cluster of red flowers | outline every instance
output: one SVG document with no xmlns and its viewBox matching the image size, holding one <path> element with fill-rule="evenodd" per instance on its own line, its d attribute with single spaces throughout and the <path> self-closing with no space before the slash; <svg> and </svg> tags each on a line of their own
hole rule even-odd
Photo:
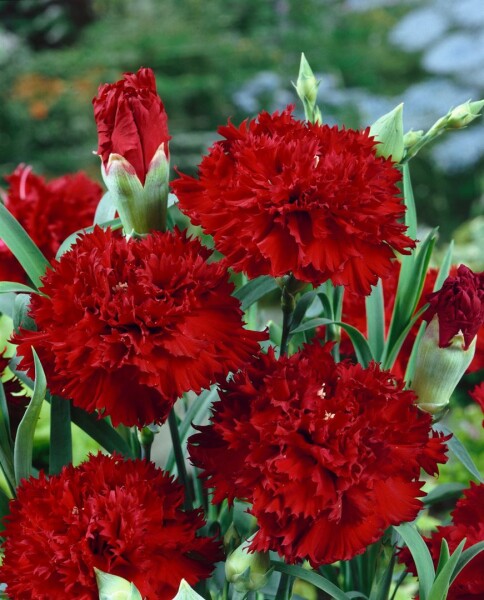
<svg viewBox="0 0 484 600">
<path fill-rule="evenodd" d="M 391 273 L 394 250 L 404 253 L 415 246 L 415 242 L 403 234 L 407 228 L 399 222 L 405 210 L 396 185 L 400 179 L 400 173 L 391 160 L 376 156 L 375 142 L 368 129 L 363 132 L 307 123 L 294 119 L 290 108 L 280 113 L 261 113 L 256 121 L 244 122 L 238 128 L 230 123 L 217 131 L 226 139 L 214 144 L 199 166 L 199 180 L 183 175 L 172 184 L 183 211 L 207 233 L 213 235 L 215 245 L 235 270 L 244 271 L 251 277 L 262 275 L 282 276 L 291 273 L 298 279 L 317 285 L 329 279 L 361 295 L 367 295 L 379 277 L 385 278 Z"/>
<path fill-rule="evenodd" d="M 367 369 L 346 363 L 335 363 L 328 349 L 315 343 L 289 358 L 276 359 L 272 351 L 259 357 L 222 387 L 221 401 L 215 405 L 211 423 L 191 438 L 190 452 L 194 464 L 200 468 L 208 486 L 214 489 L 214 501 L 245 499 L 252 503 L 251 511 L 260 526 L 251 546 L 253 550 L 275 550 L 291 562 L 308 559 L 313 566 L 352 558 L 378 539 L 388 526 L 414 519 L 422 506 L 420 472 L 421 468 L 434 475 L 438 464 L 446 461 L 444 439 L 431 431 L 431 417 L 415 408 L 415 393 L 403 390 L 403 383 L 374 363 Z M 405 436 L 401 430 L 401 423 L 405 423 Z"/>
<path fill-rule="evenodd" d="M 6 207 L 20 223 L 48 260 L 53 259 L 61 243 L 74 231 L 92 225 L 96 207 L 102 195 L 102 187 L 88 178 L 83 172 L 63 176 L 47 182 L 41 177 L 33 173 L 31 167 L 20 165 L 7 179 L 10 187 L 3 200 Z M 0 239 L 0 281 L 8 281 L 25 282 L 25 275 L 23 269 L 4 243 Z"/>
<path fill-rule="evenodd" d="M 37 331 L 22 330 L 14 338 L 19 356 L 24 356 L 19 366 L 33 376 L 34 366 L 31 350 L 34 346 L 44 367 L 51 391 L 74 401 L 75 405 L 91 412 L 97 410 L 111 417 L 113 424 L 138 425 L 164 421 L 177 398 L 189 390 L 197 392 L 241 367 L 248 358 L 259 351 L 259 341 L 265 338 L 264 334 L 244 329 L 239 301 L 231 296 L 234 287 L 223 264 L 209 261 L 211 253 L 196 240 L 190 240 L 177 230 L 165 233 L 155 232 L 140 240 L 116 236 L 113 232 L 96 228 L 92 234 L 83 235 L 70 251 L 64 254 L 43 279 L 42 295 L 32 297 L 29 314 L 36 321 Z"/>
<path fill-rule="evenodd" d="M 438 563 L 443 538 L 447 541 L 451 554 L 465 537 L 466 541 L 464 549 L 484 540 L 484 484 L 476 484 L 472 482 L 470 488 L 465 491 L 463 496 L 457 503 L 452 515 L 452 524 L 445 526 L 440 526 L 430 538 L 425 538 L 436 567 Z M 447 600 L 478 600 L 483 598 L 484 592 L 484 553 L 480 552 L 461 572 L 452 584 L 447 595 Z M 407 547 L 400 552 L 400 559 L 412 573 L 416 574 L 415 564 Z"/>
<path fill-rule="evenodd" d="M 183 488 L 148 461 L 124 460 L 120 457 L 98 454 L 76 468 L 71 465 L 64 468 L 59 475 L 48 478 L 41 472 L 38 479 L 23 480 L 16 498 L 12 503 L 6 523 L 3 564 L 0 568 L 0 580 L 7 584 L 10 598 L 36 600 L 70 598 L 81 600 L 97 600 L 99 595 L 93 568 L 125 578 L 134 583 L 143 597 L 149 600 L 171 600 L 176 593 L 182 577 L 192 584 L 209 576 L 216 561 L 221 558 L 218 543 L 211 538 L 197 537 L 196 533 L 205 523 L 199 511 L 182 511 Z"/>
</svg>

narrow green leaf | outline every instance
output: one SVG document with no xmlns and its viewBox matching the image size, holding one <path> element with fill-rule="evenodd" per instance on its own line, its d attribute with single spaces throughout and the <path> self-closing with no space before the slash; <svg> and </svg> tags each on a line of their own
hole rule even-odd
<svg viewBox="0 0 484 600">
<path fill-rule="evenodd" d="M 241 305 L 243 310 L 247 309 L 251 305 L 259 300 L 269 293 L 279 288 L 274 278 L 269 276 L 262 276 L 250 281 L 236 291 L 233 295 L 241 301 Z"/>
<path fill-rule="evenodd" d="M 426 323 L 422 322 L 420 326 L 414 343 L 412 348 L 405 373 L 404 379 L 409 386 L 413 379 L 415 372 L 417 355 L 420 343 L 425 333 L 426 327 Z"/>
<path fill-rule="evenodd" d="M 5 478 L 11 492 L 13 493 L 15 489 L 15 477 L 13 463 L 13 444 L 10 429 L 10 423 L 7 403 L 4 388 L 0 379 L 0 463 Z"/>
<path fill-rule="evenodd" d="M 449 547 L 447 542 L 444 537 L 441 542 L 441 548 L 439 558 L 439 560 L 436 571 L 436 576 L 438 577 L 442 570 L 449 560 L 450 556 Z"/>
<path fill-rule="evenodd" d="M 430 506 L 434 504 L 451 500 L 452 501 L 457 500 L 462 495 L 462 491 L 466 488 L 463 484 L 457 483 L 446 483 L 437 486 L 423 498 L 423 501 L 426 506 Z"/>
<path fill-rule="evenodd" d="M 4 522 L 3 518 L 9 514 L 9 505 L 10 499 L 0 487 L 0 538 L 4 529 Z"/>
<path fill-rule="evenodd" d="M 290 565 L 277 561 L 271 561 L 271 565 L 276 571 L 299 578 L 310 583 L 319 589 L 327 593 L 333 598 L 337 600 L 350 600 L 350 596 L 345 593 L 331 582 L 313 571 L 309 571 L 299 566 Z"/>
<path fill-rule="evenodd" d="M 216 387 L 212 389 L 203 391 L 190 405 L 179 427 L 179 434 L 182 447 L 186 449 L 186 443 L 188 438 L 195 430 L 192 425 L 192 423 L 201 422 L 203 417 L 207 415 L 212 404 L 218 397 L 218 391 Z M 172 472 L 175 465 L 175 457 L 172 449 L 166 462 L 165 471 Z"/>
<path fill-rule="evenodd" d="M 79 230 L 70 235 L 63 241 L 56 254 L 56 260 L 59 260 L 62 255 L 69 250 L 76 240 L 81 234 L 90 233 L 93 231 L 96 225 L 95 225 Z M 112 230 L 116 230 L 122 228 L 121 219 L 117 218 L 97 224 L 99 227 L 106 228 L 110 227 Z"/>
<path fill-rule="evenodd" d="M 439 431 L 447 435 L 453 435 L 446 443 L 449 449 L 452 453 L 473 476 L 475 478 L 482 483 L 484 482 L 481 475 L 472 458 L 465 447 L 450 429 L 440 423 L 438 423 L 433 426 L 434 430 Z"/>
<path fill-rule="evenodd" d="M 33 441 L 35 430 L 42 404 L 46 394 L 47 384 L 44 371 L 36 352 L 34 348 L 32 349 L 35 367 L 35 380 L 32 398 L 20 423 L 16 435 L 14 451 L 14 466 L 16 481 L 18 485 L 21 480 L 29 478 L 32 472 L 32 459 Z"/>
<path fill-rule="evenodd" d="M 311 291 L 306 293 L 301 297 L 297 303 L 294 311 L 292 317 L 291 324 L 291 328 L 294 329 L 299 326 L 303 319 L 309 307 L 310 307 L 317 296 L 317 292 Z"/>
<path fill-rule="evenodd" d="M 414 325 L 424 312 L 426 310 L 427 304 L 416 313 L 413 316 L 407 324 L 403 329 L 391 348 L 388 354 L 384 353 L 384 357 L 382 359 L 382 364 L 384 369 L 391 369 L 393 366 L 397 358 L 403 344 L 407 336 Z M 388 346 L 384 349 L 387 350 Z"/>
<path fill-rule="evenodd" d="M 391 558 L 387 566 L 383 572 L 379 577 L 374 579 L 370 594 L 369 600 L 387 600 L 391 586 L 393 577 L 393 573 L 396 560 L 395 552 L 393 551 Z"/>
<path fill-rule="evenodd" d="M 12 317 L 14 330 L 18 331 L 20 327 L 21 327 L 30 331 L 35 331 L 36 327 L 34 320 L 28 315 L 29 309 L 29 305 L 31 296 L 28 294 L 18 293 L 15 297 Z"/>
<path fill-rule="evenodd" d="M 462 553 L 455 567 L 451 577 L 450 581 L 451 585 L 453 582 L 465 566 L 476 556 L 481 552 L 484 551 L 484 540 L 475 544 L 464 551 Z"/>
<path fill-rule="evenodd" d="M 450 580 L 453 572 L 462 553 L 463 548 L 465 544 L 465 539 L 463 539 L 452 555 L 443 565 L 431 588 L 428 598 L 428 600 L 446 600 L 450 584 Z M 447 545 L 447 550 L 443 550 L 443 556 L 441 551 L 441 558 L 447 553 L 448 557 L 448 547 L 446 541 L 442 540 L 442 548 Z M 440 559 L 439 561 L 439 568 L 440 566 Z"/>
<path fill-rule="evenodd" d="M 343 328 L 348 334 L 353 344 L 358 361 L 365 367 L 373 360 L 373 356 L 367 341 L 361 333 L 357 329 L 346 323 L 324 318 L 314 318 L 305 322 L 290 332 L 292 335 L 316 328 L 323 325 L 337 325 Z"/>
<path fill-rule="evenodd" d="M 401 536 L 411 553 L 415 563 L 419 580 L 419 588 L 420 600 L 429 600 L 429 595 L 435 576 L 435 571 L 431 555 L 427 546 L 415 527 L 409 523 L 405 523 L 394 527 L 395 531 Z"/>
<path fill-rule="evenodd" d="M 14 282 L 6 282 L 2 281 L 0 284 L 0 294 L 9 293 L 21 293 L 21 292 L 29 294 L 32 293 L 38 293 L 38 290 L 35 289 L 23 284 Z"/>
<path fill-rule="evenodd" d="M 105 419 L 98 419 L 95 414 L 91 414 L 75 406 L 71 406 L 71 420 L 86 433 L 106 450 L 110 453 L 117 452 L 128 458 L 137 458 L 129 445 Z"/>
<path fill-rule="evenodd" d="M 113 201 L 112 197 L 107 191 L 101 199 L 97 206 L 94 218 L 94 225 L 100 225 L 106 222 L 114 220 L 116 212 L 116 208 Z"/>
<path fill-rule="evenodd" d="M 442 286 L 445 280 L 449 276 L 450 268 L 452 263 L 452 259 L 454 246 L 454 241 L 452 240 L 449 245 L 442 262 L 438 275 L 437 279 L 434 286 L 434 291 L 438 291 Z"/>
<path fill-rule="evenodd" d="M 41 284 L 40 279 L 45 273 L 50 264 L 29 236 L 25 230 L 2 203 L 0 201 L 0 239 L 2 239 L 20 263 L 34 286 L 38 289 Z"/>
<path fill-rule="evenodd" d="M 381 278 L 379 279 L 377 285 L 373 287 L 370 295 L 365 298 L 366 308 L 367 325 L 368 335 L 368 342 L 375 360 L 379 360 L 383 352 L 385 340 L 385 316 L 383 290 Z"/>
<path fill-rule="evenodd" d="M 60 473 L 62 467 L 72 462 L 72 449 L 71 408 L 71 402 L 55 395 L 50 398 L 50 437 L 49 460 L 49 472 L 51 475 Z"/>
<path fill-rule="evenodd" d="M 416 239 L 417 235 L 417 217 L 412 184 L 411 181 L 410 172 L 408 164 L 404 164 L 402 169 L 403 173 L 403 197 L 406 208 L 405 219 L 405 223 L 407 226 L 407 235 L 413 239 Z"/>
</svg>

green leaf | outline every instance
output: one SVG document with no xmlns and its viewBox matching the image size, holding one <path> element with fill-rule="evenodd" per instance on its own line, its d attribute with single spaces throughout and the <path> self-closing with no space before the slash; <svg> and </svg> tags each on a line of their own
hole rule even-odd
<svg viewBox="0 0 484 600">
<path fill-rule="evenodd" d="M 0 538 L 4 528 L 4 522 L 3 518 L 9 514 L 9 505 L 10 499 L 0 487 Z"/>
<path fill-rule="evenodd" d="M 179 590 L 173 600 L 204 600 L 203 597 L 196 593 L 184 579 L 180 582 Z"/>
<path fill-rule="evenodd" d="M 369 600 L 386 600 L 388 599 L 393 577 L 393 573 L 396 560 L 395 552 L 393 552 L 388 564 L 383 572 L 378 579 L 375 577 L 371 590 Z"/>
<path fill-rule="evenodd" d="M 429 595 L 435 576 L 435 571 L 431 555 L 426 544 L 414 526 L 409 523 L 405 523 L 398 526 L 394 526 L 395 531 L 401 536 L 409 549 L 411 553 L 415 563 L 419 580 L 419 588 L 420 600 L 429 600 Z"/>
<path fill-rule="evenodd" d="M 94 567 L 99 594 L 99 600 L 143 600 L 141 595 L 133 583 L 121 577 L 112 574 L 106 573 Z"/>
<path fill-rule="evenodd" d="M 384 353 L 383 361 L 392 350 L 395 343 L 401 335 L 402 331 L 409 323 L 415 311 L 422 292 L 430 259 L 436 240 L 437 229 L 433 229 L 413 254 L 403 256 L 402 261 L 395 303 Z"/>
<path fill-rule="evenodd" d="M 481 475 L 472 458 L 465 447 L 450 429 L 439 423 L 438 423 L 433 426 L 434 430 L 439 431 L 447 435 L 453 435 L 446 443 L 449 449 L 452 453 L 472 475 L 475 478 L 482 483 L 484 482 Z"/>
<path fill-rule="evenodd" d="M 350 600 L 351 597 L 345 593 L 330 581 L 313 571 L 309 571 L 299 566 L 290 565 L 277 561 L 271 561 L 271 565 L 276 571 L 299 578 L 310 583 L 319 589 L 327 593 L 333 598 L 337 600 Z"/>
<path fill-rule="evenodd" d="M 36 331 L 36 326 L 34 321 L 28 314 L 29 311 L 30 295 L 21 293 L 15 296 L 14 302 L 13 313 L 12 317 L 14 330 L 17 331 L 21 327 L 30 331 Z"/>
<path fill-rule="evenodd" d="M 88 233 L 92 233 L 96 225 L 95 225 L 79 230 L 70 235 L 63 241 L 56 254 L 56 260 L 59 260 L 64 253 L 67 252 L 76 241 L 78 237 L 82 234 Z M 121 219 L 117 218 L 97 224 L 97 226 L 104 228 L 110 227 L 112 230 L 116 230 L 122 228 Z"/>
<path fill-rule="evenodd" d="M 24 229 L 3 204 L 0 201 L 0 239 L 2 239 L 20 263 L 34 286 L 38 289 L 41 284 L 40 278 L 44 275 L 46 270 L 50 265 L 47 260 L 40 251 Z"/>
<path fill-rule="evenodd" d="M 370 295 L 365 298 L 366 308 L 367 325 L 368 335 L 368 342 L 375 360 L 379 360 L 383 352 L 385 340 L 385 317 L 382 281 L 379 278 L 377 285 L 373 287 Z"/>
<path fill-rule="evenodd" d="M 466 488 L 463 484 L 457 483 L 446 483 L 439 485 L 426 495 L 423 499 L 424 504 L 428 506 L 442 502 L 449 501 L 455 501 L 462 495 L 462 491 Z"/>
<path fill-rule="evenodd" d="M 2 383 L 0 379 L 0 464 L 5 478 L 11 492 L 13 493 L 15 489 L 15 477 L 13 463 L 13 444 L 11 436 L 9 415 L 5 392 Z"/>
<path fill-rule="evenodd" d="M 94 225 L 100 225 L 106 222 L 114 220 L 116 212 L 116 208 L 114 204 L 112 196 L 107 191 L 101 199 L 98 204 L 96 210 L 94 218 Z"/>
<path fill-rule="evenodd" d="M 484 540 L 475 544 L 464 551 L 461 555 L 455 567 L 451 577 L 450 581 L 451 585 L 453 582 L 465 566 L 476 556 L 481 552 L 484 551 Z"/>
<path fill-rule="evenodd" d="M 403 197 L 406 208 L 405 219 L 405 223 L 407 226 L 407 235 L 413 239 L 416 239 L 417 235 L 417 218 L 414 197 L 409 168 L 408 164 L 405 164 L 402 169 L 403 173 Z"/>
<path fill-rule="evenodd" d="M 448 557 L 448 547 L 446 540 L 442 540 L 442 545 L 439 563 L 440 571 L 433 584 L 428 597 L 428 600 L 446 600 L 452 574 L 461 555 L 465 543 L 465 539 L 463 539 L 452 555 L 442 566 L 440 560 L 444 561 L 447 553 Z"/>
<path fill-rule="evenodd" d="M 182 447 L 186 449 L 186 442 L 188 438 L 195 430 L 192 425 L 192 423 L 200 422 L 208 413 L 211 405 L 218 397 L 218 392 L 217 388 L 212 388 L 214 389 L 204 391 L 196 398 L 191 403 L 179 427 L 179 434 Z M 173 450 L 171 450 L 166 463 L 165 470 L 169 472 L 173 471 L 175 464 L 175 459 Z"/>
<path fill-rule="evenodd" d="M 269 293 L 279 288 L 274 278 L 269 276 L 263 276 L 252 280 L 237 290 L 233 295 L 241 301 L 241 306 L 244 311 L 246 309 L 251 305 L 259 300 Z"/>
<path fill-rule="evenodd" d="M 404 378 L 408 385 L 410 385 L 413 379 L 415 372 L 417 356 L 418 351 L 420 343 L 425 333 L 426 327 L 426 323 L 422 322 L 420 325 L 419 330 L 415 339 L 410 355 L 407 365 Z"/>
<path fill-rule="evenodd" d="M 117 452 L 128 458 L 137 458 L 129 445 L 105 419 L 98 419 L 95 414 L 91 414 L 75 406 L 71 406 L 71 420 L 86 433 L 106 450 L 110 453 Z"/>
<path fill-rule="evenodd" d="M 29 294 L 32 293 L 38 293 L 38 290 L 35 289 L 23 284 L 14 282 L 6 282 L 2 281 L 0 284 L 0 294 L 7 293 L 21 293 L 21 292 Z"/>
<path fill-rule="evenodd" d="M 436 291 L 440 290 L 445 280 L 448 276 L 450 271 L 452 260 L 454 245 L 454 241 L 452 240 L 449 245 L 442 262 L 433 290 Z"/>
<path fill-rule="evenodd" d="M 382 364 L 384 369 L 391 369 L 393 366 L 397 358 L 403 344 L 407 336 L 414 325 L 424 312 L 425 312 L 427 304 L 416 313 L 413 316 L 402 331 L 397 339 L 394 343 L 389 353 L 385 356 L 384 352 L 384 358 L 382 358 Z M 385 350 L 389 347 L 387 346 Z"/>
<path fill-rule="evenodd" d="M 438 577 L 442 570 L 449 560 L 450 556 L 449 547 L 447 542 L 444 537 L 441 542 L 441 548 L 439 558 L 439 560 L 436 571 L 436 576 Z"/>
<path fill-rule="evenodd" d="M 32 459 L 33 441 L 35 430 L 42 404 L 46 394 L 47 384 L 44 371 L 36 352 L 32 347 L 35 369 L 35 380 L 32 398 L 20 423 L 16 434 L 14 452 L 14 468 L 16 481 L 18 485 L 22 479 L 28 479 L 32 473 Z"/>
<path fill-rule="evenodd" d="M 305 322 L 290 332 L 292 335 L 318 327 L 322 325 L 337 325 L 343 328 L 348 334 L 353 344 L 358 361 L 366 368 L 373 359 L 372 353 L 367 341 L 361 333 L 357 329 L 346 323 L 324 318 L 314 318 Z"/>
<path fill-rule="evenodd" d="M 52 396 L 50 399 L 50 436 L 49 459 L 49 472 L 51 475 L 59 473 L 64 466 L 72 462 L 72 434 L 70 413 L 71 405 L 70 401 L 64 399 L 58 396 Z"/>
<path fill-rule="evenodd" d="M 291 329 L 294 329 L 299 326 L 306 313 L 307 310 L 311 305 L 317 296 L 317 292 L 311 291 L 306 293 L 301 297 L 297 303 L 291 319 Z"/>
</svg>

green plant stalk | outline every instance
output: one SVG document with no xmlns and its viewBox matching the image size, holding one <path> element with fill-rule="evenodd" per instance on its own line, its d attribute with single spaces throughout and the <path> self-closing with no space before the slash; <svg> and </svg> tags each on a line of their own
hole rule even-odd
<svg viewBox="0 0 484 600">
<path fill-rule="evenodd" d="M 168 420 L 175 459 L 178 471 L 178 476 L 185 490 L 185 497 L 184 506 L 186 510 L 191 510 L 193 507 L 193 496 L 189 480 L 178 430 L 177 419 L 173 408 L 170 412 Z"/>
<path fill-rule="evenodd" d="M 284 284 L 282 291 L 281 301 L 281 305 L 283 316 L 282 331 L 280 351 L 280 356 L 284 356 L 287 351 L 287 347 L 289 339 L 292 317 L 295 307 L 295 299 L 288 289 L 287 284 Z"/>
</svg>

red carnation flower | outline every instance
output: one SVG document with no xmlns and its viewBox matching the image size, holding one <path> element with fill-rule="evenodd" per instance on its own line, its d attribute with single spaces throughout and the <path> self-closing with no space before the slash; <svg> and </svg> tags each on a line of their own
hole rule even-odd
<svg viewBox="0 0 484 600">
<path fill-rule="evenodd" d="M 170 138 L 168 132 L 167 117 L 163 103 L 157 94 L 154 73 L 150 68 L 140 68 L 137 73 L 125 73 L 123 79 L 113 84 L 105 84 L 99 87 L 98 96 L 93 99 L 94 113 L 98 131 L 98 152 L 106 169 L 110 154 L 117 154 L 125 158 L 135 170 L 140 181 L 143 185 L 151 162 L 161 144 L 165 144 L 164 151 L 168 157 L 168 142 Z"/>
<path fill-rule="evenodd" d="M 261 113 L 257 121 L 243 122 L 239 128 L 230 123 L 217 131 L 226 139 L 214 144 L 199 166 L 199 180 L 183 174 L 172 186 L 180 201 L 180 206 L 194 222 L 214 237 L 216 248 L 225 255 L 233 268 L 245 272 L 251 277 L 268 274 L 278 277 L 291 272 L 297 279 L 317 285 L 329 279 L 360 294 L 368 294 L 379 277 L 386 277 L 392 269 L 393 249 L 403 253 L 414 247 L 414 241 L 404 235 L 405 227 L 398 221 L 403 217 L 405 208 L 398 196 L 399 171 L 390 160 L 376 156 L 375 143 L 368 129 L 362 132 L 306 123 L 293 119 L 290 107 L 281 113 Z"/>
<path fill-rule="evenodd" d="M 29 313 L 38 326 L 35 332 L 23 330 L 13 340 L 19 344 L 17 353 L 24 357 L 19 366 L 34 375 L 31 346 L 34 346 L 45 369 L 51 392 L 73 400 L 74 404 L 91 412 L 97 409 L 104 415 L 110 415 L 114 424 L 137 425 L 164 421 L 177 398 L 189 389 L 197 392 L 240 368 L 250 355 L 258 352 L 260 341 L 266 334 L 243 329 L 241 305 L 231 294 L 234 288 L 222 263 L 207 263 L 211 253 L 196 240 L 187 240 L 185 234 L 180 232 L 154 233 L 141 240 L 127 239 L 96 227 L 92 234 L 84 235 L 43 278 L 42 296 L 33 295 Z"/>
<path fill-rule="evenodd" d="M 16 377 L 12 377 L 11 374 L 7 374 L 9 359 L 5 357 L 5 350 L 0 353 L 0 380 L 4 390 L 6 403 L 9 415 L 10 427 L 10 433 L 14 439 L 21 420 L 25 412 L 26 407 L 28 404 L 28 398 L 26 398 L 25 393 L 19 381 Z"/>
<path fill-rule="evenodd" d="M 484 484 L 476 484 L 471 482 L 471 487 L 464 491 L 464 495 L 457 503 L 452 515 L 452 525 L 442 526 L 429 538 L 424 538 L 427 544 L 436 567 L 439 560 L 442 538 L 448 542 L 450 553 L 454 552 L 458 545 L 466 538 L 464 549 L 484 540 Z M 452 584 L 447 595 L 447 600 L 477 600 L 484 597 L 484 554 L 480 553 L 463 569 Z M 415 564 L 408 548 L 404 548 L 399 555 L 400 561 L 405 563 L 412 573 L 416 574 Z"/>
<path fill-rule="evenodd" d="M 476 386 L 468 393 L 471 397 L 480 407 L 482 412 L 484 413 L 484 382 L 482 382 Z M 482 425 L 484 428 L 484 419 Z"/>
<path fill-rule="evenodd" d="M 481 328 L 484 324 L 484 272 L 475 273 L 465 265 L 459 265 L 456 276 L 449 276 L 439 291 L 429 295 L 427 299 L 430 305 L 422 317 L 429 323 L 436 314 L 439 325 L 439 344 L 441 348 L 449 346 L 453 337 L 461 332 L 464 338 L 464 349 L 467 350 Z"/>
<path fill-rule="evenodd" d="M 5 519 L 6 523 L 3 564 L 0 568 L 0 580 L 6 584 L 9 598 L 39 600 L 70 597 L 79 600 L 96 600 L 98 596 L 94 568 L 120 576 L 134 583 L 143 597 L 149 600 L 171 600 L 176 593 L 182 578 L 193 584 L 209 576 L 216 561 L 221 559 L 218 544 L 212 538 L 196 537 L 196 531 L 205 524 L 200 511 L 182 511 L 183 488 L 148 461 L 130 460 L 98 454 L 76 468 L 69 464 L 59 475 L 48 477 L 41 473 L 38 479 L 24 480 L 18 490 L 17 498 L 10 505 L 10 515 Z"/>
<path fill-rule="evenodd" d="M 438 462 L 446 462 L 444 438 L 431 431 L 431 417 L 415 408 L 415 393 L 403 390 L 403 383 L 374 363 L 366 370 L 360 364 L 335 363 L 328 349 L 313 343 L 298 354 L 276 360 L 272 351 L 259 357 L 224 386 L 210 423 L 190 439 L 190 452 L 194 464 L 201 468 L 207 486 L 214 488 L 214 502 L 239 498 L 252 502 L 251 513 L 256 517 L 260 528 L 250 548 L 257 551 L 277 550 L 290 564 L 307 558 L 314 568 L 326 563 L 350 559 L 380 538 L 386 527 L 414 519 L 422 506 L 420 468 L 435 474 Z"/>
<path fill-rule="evenodd" d="M 10 187 L 4 198 L 5 206 L 21 224 L 48 260 L 53 259 L 62 242 L 74 231 L 92 225 L 96 207 L 102 196 L 102 187 L 90 179 L 82 172 L 66 175 L 47 182 L 41 177 L 33 173 L 31 167 L 20 165 L 12 174 L 6 177 Z M 21 266 L 3 242 L 0 239 L 0 280 L 7 281 L 25 282 L 25 274 Z"/>
</svg>

